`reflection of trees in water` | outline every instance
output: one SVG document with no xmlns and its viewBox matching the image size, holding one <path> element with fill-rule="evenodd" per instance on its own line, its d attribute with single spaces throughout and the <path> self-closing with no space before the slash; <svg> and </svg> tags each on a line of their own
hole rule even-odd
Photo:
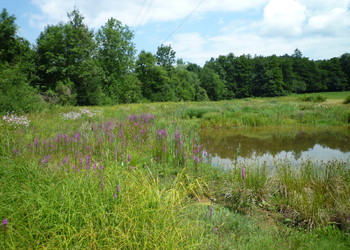
<svg viewBox="0 0 350 250">
<path fill-rule="evenodd" d="M 350 130 L 345 129 L 340 131 L 322 131 L 310 132 L 298 131 L 293 133 L 271 132 L 269 136 L 266 136 L 266 131 L 263 133 L 252 133 L 248 136 L 240 134 L 228 134 L 227 131 L 210 131 L 201 135 L 201 140 L 209 154 L 213 155 L 217 155 L 223 158 L 228 158 L 233 159 L 236 151 L 240 144 L 240 157 L 249 158 L 254 155 L 259 156 L 268 153 L 274 156 L 282 151 L 291 152 L 296 159 L 299 159 L 302 153 L 315 146 L 316 144 L 343 152 L 350 152 Z"/>
</svg>

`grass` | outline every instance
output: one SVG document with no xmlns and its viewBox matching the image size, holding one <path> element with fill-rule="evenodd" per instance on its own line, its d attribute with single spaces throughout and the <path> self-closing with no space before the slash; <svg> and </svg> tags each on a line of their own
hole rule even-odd
<svg viewBox="0 0 350 250">
<path fill-rule="evenodd" d="M 350 248 L 348 241 L 350 229 L 350 175 L 348 162 L 329 162 L 320 167 L 311 162 L 305 162 L 298 170 L 283 162 L 279 163 L 274 173 L 267 167 L 237 166 L 231 171 L 221 171 L 205 163 L 206 151 L 199 143 L 199 128 L 217 128 L 315 125 L 320 126 L 348 126 L 349 110 L 338 95 L 340 103 L 328 102 L 335 99 L 326 93 L 327 101 L 321 104 L 302 102 L 298 97 L 262 98 L 206 103 L 165 103 L 121 105 L 108 107 L 85 108 L 59 107 L 40 113 L 28 114 L 29 125 L 15 125 L 2 120 L 0 127 L 0 219 L 9 221 L 0 227 L 0 249 L 37 248 L 58 248 L 187 249 L 253 249 L 257 248 L 270 249 L 309 249 Z"/>
</svg>

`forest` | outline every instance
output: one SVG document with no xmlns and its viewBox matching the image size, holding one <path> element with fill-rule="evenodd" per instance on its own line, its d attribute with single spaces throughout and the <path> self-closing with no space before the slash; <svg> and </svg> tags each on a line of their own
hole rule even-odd
<svg viewBox="0 0 350 250">
<path fill-rule="evenodd" d="M 344 91 L 350 89 L 350 53 L 345 53 L 341 56 L 322 60 L 312 60 L 304 56 L 298 48 L 292 55 L 272 56 L 246 55 L 236 56 L 232 53 L 210 59 L 202 66 L 176 58 L 176 53 L 170 45 L 160 45 L 155 54 L 145 51 L 138 52 L 133 41 L 134 35 L 133 31 L 116 19 L 111 17 L 98 31 L 91 30 L 84 22 L 84 17 L 76 8 L 68 14 L 68 21 L 45 27 L 34 44 L 19 36 L 15 17 L 4 8 L 0 14 L 0 113 L 10 112 L 23 113 L 41 109 L 45 105 L 109 105 L 121 103 L 196 101 L 209 101 L 228 100 L 236 98 L 281 96 L 293 93 L 305 93 L 329 91 Z"/>
</svg>

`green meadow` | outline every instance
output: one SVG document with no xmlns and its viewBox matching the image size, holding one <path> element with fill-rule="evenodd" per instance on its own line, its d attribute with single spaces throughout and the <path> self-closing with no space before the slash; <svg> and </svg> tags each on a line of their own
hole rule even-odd
<svg viewBox="0 0 350 250">
<path fill-rule="evenodd" d="M 350 249 L 350 161 L 332 161 L 317 165 L 310 161 L 304 161 L 297 169 L 286 162 L 279 162 L 272 173 L 264 166 L 237 166 L 226 172 L 208 164 L 206 149 L 200 144 L 199 135 L 201 129 L 232 129 L 246 127 L 327 127 L 350 127 L 350 107 L 345 101 L 350 96 L 349 92 L 320 93 L 269 98 L 251 98 L 228 101 L 127 104 L 101 107 L 80 107 L 52 106 L 40 112 L 25 115 L 3 114 L 0 123 L 0 221 L 0 249 L 74 248 L 79 249 L 322 249 Z M 235 150 L 232 155 L 239 153 Z"/>
</svg>

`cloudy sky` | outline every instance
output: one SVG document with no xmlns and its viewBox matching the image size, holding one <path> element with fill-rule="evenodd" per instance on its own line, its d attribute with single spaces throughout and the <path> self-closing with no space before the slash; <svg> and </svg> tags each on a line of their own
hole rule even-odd
<svg viewBox="0 0 350 250">
<path fill-rule="evenodd" d="M 17 18 L 17 23 L 20 27 L 20 34 L 34 44 L 37 38 L 46 25 L 53 24 L 66 20 L 66 13 L 72 11 L 75 5 L 84 16 L 89 27 L 96 30 L 111 17 L 116 18 L 133 30 L 135 35 L 134 42 L 138 51 L 145 50 L 155 53 L 160 44 L 171 44 L 178 58 L 203 65 L 210 58 L 225 55 L 231 52 L 238 56 L 243 54 L 260 55 L 275 55 L 292 54 L 295 48 L 299 48 L 304 56 L 314 59 L 326 59 L 338 56 L 346 52 L 350 52 L 350 0 L 183 0 L 77 0 L 1 0 L 0 8 L 5 8 Z"/>
</svg>

